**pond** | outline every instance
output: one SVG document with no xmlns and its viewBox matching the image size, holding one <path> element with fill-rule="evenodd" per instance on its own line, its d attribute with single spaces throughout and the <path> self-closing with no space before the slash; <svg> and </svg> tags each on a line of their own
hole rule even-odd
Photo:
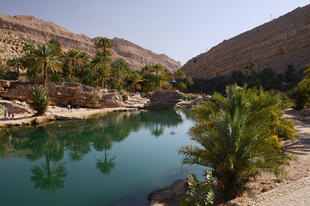
<svg viewBox="0 0 310 206">
<path fill-rule="evenodd" d="M 168 111 L 146 112 L 132 112 L 112 113 L 102 118 L 85 121 L 67 122 L 59 122 L 38 127 L 18 128 L 13 128 L 0 131 L 0 206 L 7 206 L 74 206 L 78 205 L 85 206 L 134 205 L 148 205 L 147 195 L 154 190 L 170 186 L 175 180 L 185 178 L 188 172 L 197 172 L 199 170 L 182 164 L 182 156 L 178 154 L 178 149 L 182 146 L 193 144 L 189 137 L 188 131 L 195 124 L 188 111 Z"/>
</svg>

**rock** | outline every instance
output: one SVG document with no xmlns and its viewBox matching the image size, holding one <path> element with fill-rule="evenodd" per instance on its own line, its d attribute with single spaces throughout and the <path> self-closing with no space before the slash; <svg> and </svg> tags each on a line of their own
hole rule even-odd
<svg viewBox="0 0 310 206">
<path fill-rule="evenodd" d="M 22 48 L 24 44 L 32 42 L 37 43 L 44 43 L 52 39 L 56 39 L 61 43 L 63 50 L 74 49 L 83 51 L 92 56 L 96 54 L 95 44 L 99 38 L 91 38 L 85 35 L 75 34 L 53 23 L 38 19 L 34 17 L 25 16 L 21 15 L 17 16 L 9 16 L 0 14 L 0 55 L 0 59 L 6 59 L 22 55 Z M 166 68 L 172 71 L 178 70 L 181 66 L 180 62 L 174 60 L 165 55 L 156 54 L 133 43 L 123 39 L 115 38 L 111 40 L 114 46 L 112 53 L 112 61 L 121 58 L 125 60 L 133 70 L 138 70 L 149 64 L 161 64 Z M 2 52 L 1 48 L 5 48 Z"/>
<path fill-rule="evenodd" d="M 155 91 L 149 98 L 150 98 L 150 102 L 146 107 L 150 109 L 156 110 L 163 109 L 171 109 L 179 102 L 183 100 L 181 99 L 185 96 L 183 94 L 176 90 L 162 90 L 164 91 L 157 90 L 159 91 Z"/>
<path fill-rule="evenodd" d="M 184 180 L 178 180 L 173 183 L 171 187 L 164 189 L 156 190 L 148 195 L 148 199 L 150 202 L 149 206 L 177 206 L 179 205 L 178 202 L 180 198 L 186 194 L 187 186 L 187 181 L 186 179 Z"/>
<path fill-rule="evenodd" d="M 26 103 L 16 102 L 9 101 L 5 100 L 0 100 L 0 105 L 4 105 L 9 113 L 13 114 L 26 113 L 33 113 L 33 112 L 28 106 Z"/>
<path fill-rule="evenodd" d="M 37 125 L 48 122 L 53 121 L 57 120 L 56 119 L 53 115 L 41 115 L 43 116 L 39 116 L 32 120 L 32 125 Z"/>
<path fill-rule="evenodd" d="M 48 87 L 49 95 L 51 99 L 51 104 L 59 106 L 65 106 L 69 104 L 75 107 L 98 108 L 104 108 L 123 107 L 128 106 L 123 101 L 121 96 L 119 92 L 115 91 L 111 92 L 112 91 L 107 92 L 107 91 L 100 88 L 87 86 L 76 83 L 49 83 Z M 15 81 L 10 83 L 10 87 L 4 89 L 4 91 L 0 91 L 0 98 L 11 100 L 17 100 L 21 101 L 26 102 L 30 100 L 30 96 L 29 91 L 31 87 L 35 86 L 35 84 L 27 82 L 17 82 Z M 144 98 L 140 98 L 140 102 L 139 107 L 143 107 L 148 101 Z"/>
<path fill-rule="evenodd" d="M 202 96 L 198 96 L 198 97 L 190 101 L 182 101 L 176 104 L 176 108 L 188 108 L 192 107 L 196 105 L 203 100 L 203 97 Z"/>
<path fill-rule="evenodd" d="M 230 39 L 224 41 L 207 52 L 195 57 L 186 63 L 181 69 L 183 71 L 188 75 L 194 78 L 211 78 L 217 75 L 226 75 L 231 73 L 234 71 L 242 69 L 250 62 L 256 62 L 260 68 L 266 66 L 272 68 L 278 73 L 283 72 L 291 65 L 298 70 L 304 69 L 305 65 L 310 64 L 310 5 L 300 8 L 299 8 L 270 22 Z"/>
</svg>

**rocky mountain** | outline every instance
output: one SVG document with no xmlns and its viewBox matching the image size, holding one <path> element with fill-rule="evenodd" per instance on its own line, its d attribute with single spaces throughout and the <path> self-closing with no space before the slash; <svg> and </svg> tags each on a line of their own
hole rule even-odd
<svg viewBox="0 0 310 206">
<path fill-rule="evenodd" d="M 84 51 L 91 55 L 94 55 L 96 51 L 94 45 L 97 38 L 93 39 L 85 35 L 75 34 L 51 22 L 44 21 L 31 16 L 9 16 L 0 14 L 0 59 L 5 60 L 12 57 L 21 55 L 23 45 L 30 42 L 39 43 L 43 43 L 48 41 L 51 39 L 56 39 L 60 41 L 64 50 L 72 49 L 76 49 Z M 127 61 L 132 69 L 137 70 L 148 64 L 161 64 L 172 71 L 176 71 L 181 67 L 180 63 L 163 54 L 156 54 L 124 39 L 114 38 L 112 41 L 114 45 L 112 59 L 122 58 Z"/>
<path fill-rule="evenodd" d="M 310 63 L 310 5 L 301 8 L 298 8 L 291 12 L 272 21 L 262 25 L 228 40 L 223 41 L 222 43 L 214 47 L 208 52 L 201 54 L 187 62 L 181 69 L 190 76 L 196 78 L 210 78 L 219 75 L 224 75 L 243 68 L 250 62 L 256 62 L 260 68 L 265 66 L 270 68 L 279 73 L 285 71 L 290 64 L 297 69 L 303 69 L 306 65 Z"/>
</svg>

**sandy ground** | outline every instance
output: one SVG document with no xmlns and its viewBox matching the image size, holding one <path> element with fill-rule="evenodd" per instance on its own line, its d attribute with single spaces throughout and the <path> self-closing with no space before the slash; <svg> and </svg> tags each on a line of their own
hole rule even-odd
<svg viewBox="0 0 310 206">
<path fill-rule="evenodd" d="M 254 188 L 251 194 L 246 194 L 242 197 L 232 201 L 227 205 L 254 206 L 310 206 L 310 109 L 300 112 L 296 112 L 292 110 L 288 111 L 287 116 L 294 120 L 300 137 L 294 140 L 285 142 L 284 147 L 285 151 L 294 155 L 298 159 L 291 162 L 290 166 L 286 167 L 287 178 L 281 182 L 278 182 L 272 175 L 265 174 L 258 178 L 256 182 L 251 185 Z"/>
<path fill-rule="evenodd" d="M 47 122 L 55 120 L 55 119 L 60 120 L 79 120 L 86 119 L 92 116 L 93 115 L 100 115 L 115 111 L 134 111 L 137 109 L 129 108 L 112 108 L 92 109 L 84 108 L 76 109 L 72 109 L 72 111 L 68 111 L 68 109 L 61 107 L 54 106 L 50 106 L 49 105 L 48 110 L 44 116 L 38 117 L 34 117 L 34 113 L 28 114 L 16 114 L 14 118 L 15 119 L 8 119 L 0 118 L 0 127 L 13 126 L 23 126 L 32 124 L 32 122 L 36 119 L 40 119 L 41 122 Z"/>
</svg>

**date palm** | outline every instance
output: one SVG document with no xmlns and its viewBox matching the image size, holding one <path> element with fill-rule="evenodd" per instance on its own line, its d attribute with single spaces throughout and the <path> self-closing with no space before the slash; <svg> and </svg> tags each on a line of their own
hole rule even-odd
<svg viewBox="0 0 310 206">
<path fill-rule="evenodd" d="M 113 48 L 113 44 L 110 39 L 109 39 L 105 37 L 103 38 L 99 38 L 99 39 L 95 45 L 97 49 L 101 51 L 100 53 L 103 57 L 107 57 L 112 55 L 111 49 Z"/>
<path fill-rule="evenodd" d="M 142 76 L 141 77 L 140 73 L 136 72 L 133 72 L 129 77 L 129 88 L 134 92 L 138 91 L 136 90 L 141 90 L 142 88 L 141 84 L 144 80 Z"/>
<path fill-rule="evenodd" d="M 115 89 L 122 89 L 124 85 L 126 76 L 128 75 L 130 70 L 129 71 L 129 66 L 127 62 L 126 61 L 122 59 L 119 59 L 115 61 L 111 64 L 111 78 L 113 83 L 112 87 Z"/>
<path fill-rule="evenodd" d="M 77 70 L 86 65 L 88 60 L 88 56 L 86 55 L 82 52 L 78 50 L 72 49 L 64 53 L 63 56 L 64 62 L 68 69 L 69 75 L 69 77 L 73 77 L 72 76 Z"/>
<path fill-rule="evenodd" d="M 59 59 L 59 51 L 57 47 L 49 43 L 45 43 L 37 46 L 33 50 L 29 52 L 29 54 L 24 57 L 26 65 L 27 68 L 31 70 L 39 72 L 43 72 L 44 78 L 44 85 L 46 89 L 47 87 L 48 77 L 48 73 L 51 72 L 61 72 L 62 70 L 62 63 Z"/>
<path fill-rule="evenodd" d="M 198 122 L 191 132 L 192 139 L 197 142 L 200 146 L 189 146 L 183 147 L 180 151 L 184 156 L 184 163 L 201 165 L 213 169 L 213 174 L 218 180 L 219 189 L 223 190 L 228 197 L 232 198 L 243 193 L 247 188 L 249 182 L 263 171 L 270 172 L 278 176 L 282 174 L 283 170 L 283 165 L 288 164 L 289 156 L 282 151 L 280 142 L 276 134 L 275 121 L 273 118 L 274 113 L 281 113 L 283 108 L 278 104 L 274 104 L 273 100 L 263 91 L 249 90 L 233 85 L 226 88 L 227 98 L 217 93 L 213 95 L 214 100 L 209 100 L 193 109 Z M 281 115 L 275 115 L 279 118 Z"/>
<path fill-rule="evenodd" d="M 110 59 L 103 56 L 97 55 L 96 55 L 92 61 L 92 65 L 95 70 L 96 75 L 98 75 L 98 78 L 100 82 L 101 86 L 101 88 L 106 88 L 107 84 L 107 82 L 111 80 L 111 73 L 110 64 L 111 60 Z"/>
</svg>

